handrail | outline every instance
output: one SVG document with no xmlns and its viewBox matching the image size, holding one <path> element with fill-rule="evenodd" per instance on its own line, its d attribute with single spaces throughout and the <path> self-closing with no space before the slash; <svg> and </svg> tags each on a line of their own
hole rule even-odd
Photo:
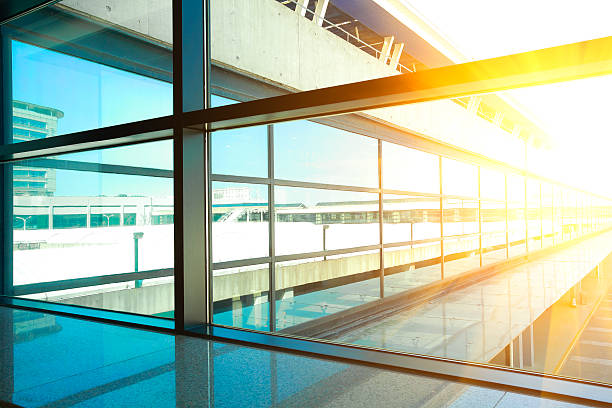
<svg viewBox="0 0 612 408">
<path fill-rule="evenodd" d="M 347 35 L 346 41 L 353 45 L 349 39 L 352 39 L 363 45 L 357 48 L 363 49 L 364 46 L 368 48 L 374 52 L 377 59 L 381 53 L 381 52 L 371 45 L 365 42 L 359 38 L 335 24 L 326 19 L 322 16 L 316 14 L 315 12 L 300 4 L 295 0 L 288 0 L 282 4 L 293 3 L 297 7 L 299 7 L 305 10 L 305 12 L 310 14 L 314 17 L 320 18 L 323 22 L 330 24 L 322 28 L 326 29 L 333 28 L 338 30 Z M 397 70 L 401 73 L 412 72 L 416 72 L 398 62 Z M 344 38 L 339 36 L 337 37 Z"/>
</svg>

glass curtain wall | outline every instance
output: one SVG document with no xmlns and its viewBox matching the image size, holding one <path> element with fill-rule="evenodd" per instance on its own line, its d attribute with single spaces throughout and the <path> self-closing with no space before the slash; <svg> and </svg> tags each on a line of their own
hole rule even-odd
<svg viewBox="0 0 612 408">
<path fill-rule="evenodd" d="M 174 308 L 174 172 L 172 141 L 160 141 L 135 144 L 112 142 L 114 130 L 97 137 L 97 144 L 75 147 L 89 137 L 88 131 L 172 115 L 172 2 L 151 0 L 140 3 L 143 8 L 128 7 L 124 4 L 105 6 L 99 2 L 65 0 L 2 25 L 4 93 L 4 145 L 18 143 L 24 152 L 18 161 L 3 164 L 4 180 L 12 180 L 5 187 L 5 219 L 12 229 L 5 239 L 7 253 L 4 273 L 12 278 L 7 292 L 24 298 L 147 315 L 172 317 Z M 39 154 L 40 146 L 52 146 L 65 154 Z M 134 134 L 143 130 L 135 125 Z M 172 137 L 168 130 L 164 138 Z"/>
<path fill-rule="evenodd" d="M 511 172 L 443 157 L 398 144 L 377 140 L 376 134 L 349 133 L 351 119 L 340 115 L 332 124 L 324 121 L 299 121 L 212 133 L 212 238 L 214 323 L 231 326 L 316 337 L 337 329 L 352 318 L 353 309 L 374 311 L 381 307 L 380 299 L 401 297 L 445 279 L 460 278 L 479 268 L 540 250 L 565 228 L 565 240 L 579 236 L 576 220 L 578 207 L 558 207 L 560 201 L 553 201 L 553 189 L 562 191 L 575 201 L 578 193 L 572 190 Z M 213 100 L 221 105 L 231 103 L 216 95 Z M 344 129 L 337 128 L 344 118 Z M 563 212 L 562 219 L 553 215 Z"/>
</svg>

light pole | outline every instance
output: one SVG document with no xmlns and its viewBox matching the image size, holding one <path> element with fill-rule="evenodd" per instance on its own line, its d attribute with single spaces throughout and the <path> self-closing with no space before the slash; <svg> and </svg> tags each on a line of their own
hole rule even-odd
<svg viewBox="0 0 612 408">
<path fill-rule="evenodd" d="M 23 221 L 23 229 L 25 232 L 26 228 L 26 224 L 28 219 L 32 217 L 31 216 L 25 217 L 16 216 L 14 217 Z"/>
<path fill-rule="evenodd" d="M 102 216 L 106 218 L 107 224 L 107 226 L 110 226 L 110 218 L 113 216 L 111 215 L 101 214 Z"/>
<path fill-rule="evenodd" d="M 326 230 L 329 229 L 329 225 L 325 224 L 321 227 L 323 227 L 323 251 L 326 251 Z M 327 260 L 327 256 L 325 254 L 324 256 L 324 260 Z"/>
<path fill-rule="evenodd" d="M 138 260 L 139 260 L 138 252 L 139 248 L 139 240 L 143 238 L 144 233 L 142 232 L 135 232 L 133 233 L 134 243 L 134 271 L 136 274 L 139 270 Z M 142 286 L 142 280 L 135 280 L 135 288 L 141 288 Z"/>
</svg>

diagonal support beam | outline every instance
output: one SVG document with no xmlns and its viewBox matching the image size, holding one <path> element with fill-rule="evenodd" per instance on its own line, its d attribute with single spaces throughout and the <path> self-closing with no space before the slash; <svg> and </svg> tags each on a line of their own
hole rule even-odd
<svg viewBox="0 0 612 408">
<path fill-rule="evenodd" d="M 398 66 L 400 61 L 404 46 L 404 43 L 396 43 L 393 48 L 393 51 L 391 59 L 389 64 L 393 69 L 397 69 Z"/>
<path fill-rule="evenodd" d="M 208 123 L 209 129 L 214 130 L 332 115 L 390 106 L 474 95 L 603 75 L 612 73 L 612 36 L 604 38 L 495 58 L 444 67 L 304 92 L 187 113 L 185 117 L 187 126 L 202 127 L 202 123 Z"/>
<path fill-rule="evenodd" d="M 384 40 L 381 52 L 379 55 L 379 60 L 384 61 L 382 62 L 386 63 L 388 59 L 391 52 L 392 46 L 394 41 L 394 37 L 392 36 L 387 36 L 389 37 L 384 37 Z"/>
<path fill-rule="evenodd" d="M 316 5 L 315 12 L 313 19 L 317 25 L 321 27 L 323 24 L 327 9 L 329 4 L 329 0 L 318 0 Z"/>
<path fill-rule="evenodd" d="M 295 11 L 301 15 L 302 17 L 306 16 L 307 8 L 308 10 L 309 0 L 299 0 L 296 2 L 296 6 Z"/>
</svg>

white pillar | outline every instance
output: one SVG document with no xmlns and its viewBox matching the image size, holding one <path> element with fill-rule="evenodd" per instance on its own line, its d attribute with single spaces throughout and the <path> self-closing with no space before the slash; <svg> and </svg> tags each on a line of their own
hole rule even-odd
<svg viewBox="0 0 612 408">
<path fill-rule="evenodd" d="M 402 52 L 404 47 L 404 43 L 398 43 L 394 45 L 393 50 L 392 56 L 391 58 L 390 65 L 393 69 L 397 69 L 398 67 Z"/>
<path fill-rule="evenodd" d="M 306 14 L 307 8 L 308 8 L 309 0 L 297 0 L 296 4 L 296 8 L 295 11 L 301 15 L 303 18 Z"/>
<path fill-rule="evenodd" d="M 393 36 L 384 37 L 384 39 L 383 46 L 378 59 L 386 63 L 387 60 L 391 52 L 392 45 L 393 45 L 394 38 Z"/>
<path fill-rule="evenodd" d="M 329 0 L 318 0 L 316 6 L 315 11 L 315 15 L 313 19 L 313 20 L 317 25 L 321 27 L 323 25 L 324 19 L 329 2 Z"/>
</svg>

